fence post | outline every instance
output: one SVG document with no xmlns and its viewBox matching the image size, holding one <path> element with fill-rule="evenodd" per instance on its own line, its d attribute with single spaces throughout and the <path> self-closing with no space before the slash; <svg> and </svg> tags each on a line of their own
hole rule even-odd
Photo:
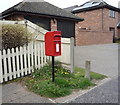
<svg viewBox="0 0 120 105">
<path fill-rule="evenodd" d="M 16 58 L 17 64 L 16 62 L 17 66 L 17 77 L 20 77 L 20 73 L 19 66 L 20 68 L 19 59 L 19 51 L 17 46 L 16 49 Z"/>
<path fill-rule="evenodd" d="M 0 50 L 0 83 L 4 82 L 3 81 L 3 72 L 2 69 L 3 71 L 2 66 L 2 55 Z"/>
<path fill-rule="evenodd" d="M 37 42 L 35 42 L 34 45 L 34 55 L 35 65 L 33 66 L 37 67 Z"/>
<path fill-rule="evenodd" d="M 38 68 L 42 67 L 41 66 L 40 61 L 40 49 L 41 51 L 40 46 L 40 41 L 37 45 L 38 55 Z"/>
<path fill-rule="evenodd" d="M 43 42 L 41 42 L 41 64 L 42 68 L 44 64 L 43 57 L 43 51 L 44 45 L 43 47 Z"/>
<path fill-rule="evenodd" d="M 24 55 L 23 53 L 24 57 L 24 65 L 25 69 L 24 67 L 25 73 L 26 76 L 27 74 L 27 58 L 26 55 L 27 55 L 26 51 L 27 53 L 26 46 L 25 44 L 23 47 L 23 49 Z"/>
<path fill-rule="evenodd" d="M 74 37 L 71 37 L 70 46 L 70 63 L 71 65 L 70 70 L 72 74 L 74 71 Z"/>
<path fill-rule="evenodd" d="M 3 50 L 3 54 L 4 58 L 3 56 L 4 68 L 4 75 L 5 81 L 8 81 L 8 77 L 7 68 L 7 62 L 6 58 L 7 58 L 6 50 Z"/>
<path fill-rule="evenodd" d="M 86 69 L 85 74 L 85 78 L 88 78 L 90 81 L 90 75 L 91 63 L 90 61 L 86 61 L 85 64 Z"/>
<path fill-rule="evenodd" d="M 18 73 L 16 73 L 15 60 L 15 51 L 13 47 L 12 50 L 12 57 L 13 69 L 13 77 L 16 78 L 16 74 Z"/>
<path fill-rule="evenodd" d="M 7 50 L 8 54 L 8 64 L 9 76 L 10 80 L 12 80 L 12 74 L 11 61 L 11 55 L 10 57 L 11 52 L 10 54 L 10 49 Z"/>
<path fill-rule="evenodd" d="M 31 58 L 31 62 L 33 68 L 34 67 L 34 56 L 33 58 L 34 54 L 34 43 L 33 41 L 30 45 Z M 32 67 L 32 72 L 34 72 L 34 70 Z"/>
<path fill-rule="evenodd" d="M 30 66 L 31 68 L 30 63 L 30 45 L 29 43 L 27 47 L 28 49 L 28 53 L 27 51 L 28 59 L 27 57 L 28 65 L 28 73 L 30 74 L 31 73 Z"/>
</svg>

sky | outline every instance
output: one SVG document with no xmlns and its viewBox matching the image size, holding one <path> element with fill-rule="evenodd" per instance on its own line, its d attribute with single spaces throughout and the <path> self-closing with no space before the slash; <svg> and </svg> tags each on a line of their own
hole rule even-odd
<svg viewBox="0 0 120 105">
<path fill-rule="evenodd" d="M 75 5 L 80 5 L 90 0 L 44 0 L 58 7 L 63 8 L 69 7 Z M 20 2 L 24 0 L 0 0 L 0 13 L 7 9 Z M 103 0 L 105 1 L 109 4 L 114 6 L 117 7 L 118 7 L 118 1 L 120 1 L 120 0 Z"/>
</svg>

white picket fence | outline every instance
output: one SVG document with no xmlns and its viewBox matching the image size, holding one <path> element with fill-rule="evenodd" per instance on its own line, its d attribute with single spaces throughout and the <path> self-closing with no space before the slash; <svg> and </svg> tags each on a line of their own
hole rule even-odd
<svg viewBox="0 0 120 105">
<path fill-rule="evenodd" d="M 0 52 L 0 83 L 4 83 L 2 82 L 7 81 L 20 77 L 30 74 L 35 71 L 34 70 L 33 68 L 39 68 L 43 66 L 45 63 L 46 65 L 47 60 L 50 60 L 50 57 L 45 56 L 44 46 L 44 42 L 33 42 L 35 43 L 31 43 L 26 46 L 9 49 L 1 51 Z"/>
</svg>

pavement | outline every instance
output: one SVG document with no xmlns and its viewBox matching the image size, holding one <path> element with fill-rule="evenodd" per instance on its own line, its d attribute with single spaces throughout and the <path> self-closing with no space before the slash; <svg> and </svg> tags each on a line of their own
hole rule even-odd
<svg viewBox="0 0 120 105">
<path fill-rule="evenodd" d="M 2 86 L 2 103 L 117 103 L 118 101 L 118 78 L 117 80 L 118 74 L 118 45 L 116 44 L 109 44 L 105 45 L 101 45 L 95 46 L 97 45 L 89 46 L 75 47 L 75 66 L 82 67 L 84 68 L 86 66 L 84 65 L 86 60 L 91 60 L 92 64 L 91 70 L 99 73 L 104 74 L 110 77 L 110 80 L 101 85 L 86 91 L 86 90 L 82 92 L 80 91 L 69 96 L 57 99 L 53 99 L 42 97 L 33 93 L 28 91 L 26 88 L 26 87 L 21 86 L 21 84 L 15 82 L 3 85 Z"/>
<path fill-rule="evenodd" d="M 10 83 L 2 86 L 2 103 L 51 103 L 53 102 L 48 99 L 49 98 L 42 97 L 31 92 L 30 92 L 24 87 L 20 84 L 19 83 L 13 82 L 14 83 Z"/>
</svg>

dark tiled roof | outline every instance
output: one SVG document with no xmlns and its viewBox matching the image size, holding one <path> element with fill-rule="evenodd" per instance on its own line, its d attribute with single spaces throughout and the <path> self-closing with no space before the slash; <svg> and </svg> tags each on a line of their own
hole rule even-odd
<svg viewBox="0 0 120 105">
<path fill-rule="evenodd" d="M 3 12 L 2 11 L 2 16 L 4 16 L 10 13 L 17 12 L 32 13 L 32 14 L 45 15 L 52 17 L 59 17 L 69 19 L 71 19 L 75 21 L 82 21 L 83 19 L 77 16 L 76 16 L 73 14 L 64 10 L 53 5 L 47 2 L 21 2 L 16 5 L 8 9 Z"/>
<path fill-rule="evenodd" d="M 76 13 L 86 11 L 88 11 L 101 8 L 107 8 L 120 12 L 120 9 L 116 7 L 110 5 L 103 1 L 97 1 L 91 0 L 91 1 L 84 3 L 84 4 L 77 7 L 72 10 L 72 13 Z"/>
<path fill-rule="evenodd" d="M 76 6 L 73 6 L 65 8 L 63 9 L 69 12 L 72 12 L 73 9 L 77 7 L 78 7 L 78 5 L 74 5 Z"/>
</svg>

